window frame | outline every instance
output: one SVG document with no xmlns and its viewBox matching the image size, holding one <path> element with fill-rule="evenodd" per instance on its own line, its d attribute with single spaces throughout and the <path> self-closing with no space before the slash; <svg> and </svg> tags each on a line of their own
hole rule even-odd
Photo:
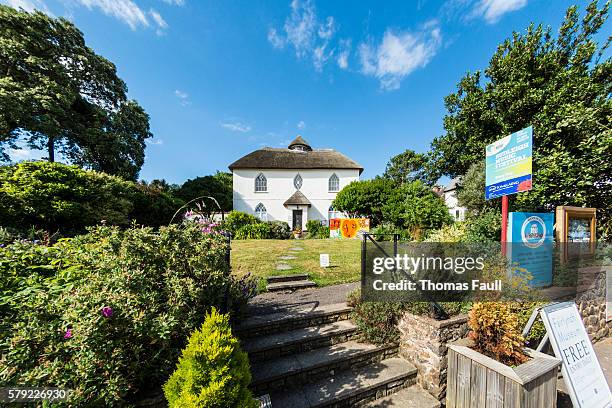
<svg viewBox="0 0 612 408">
<path fill-rule="evenodd" d="M 267 209 L 263 203 L 259 202 L 255 208 L 255 216 L 261 221 L 266 221 L 268 220 L 268 216 Z"/>
<path fill-rule="evenodd" d="M 267 180 L 266 176 L 262 173 L 259 173 L 256 177 L 254 181 L 254 192 L 257 193 L 264 193 L 268 191 L 267 186 Z"/>
<path fill-rule="evenodd" d="M 336 193 L 340 191 L 340 180 L 336 173 L 334 173 L 329 177 L 328 182 L 328 192 L 335 193 Z M 334 181 L 336 189 L 332 189 L 332 181 Z"/>
</svg>

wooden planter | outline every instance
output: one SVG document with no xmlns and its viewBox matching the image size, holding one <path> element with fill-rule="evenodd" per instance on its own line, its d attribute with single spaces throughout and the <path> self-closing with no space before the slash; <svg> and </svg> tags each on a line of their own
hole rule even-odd
<svg viewBox="0 0 612 408">
<path fill-rule="evenodd" d="M 491 408 L 495 407 L 526 408 L 532 407 L 543 408 L 556 408 L 557 390 L 557 376 L 561 360 L 528 348 L 524 350 L 531 358 L 528 362 L 513 368 L 505 365 L 470 348 L 473 343 L 470 339 L 463 339 L 448 345 L 448 363 L 446 408 Z"/>
</svg>

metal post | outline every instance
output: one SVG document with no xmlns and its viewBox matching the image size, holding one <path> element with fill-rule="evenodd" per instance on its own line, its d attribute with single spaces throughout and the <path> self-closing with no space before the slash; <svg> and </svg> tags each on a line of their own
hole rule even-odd
<svg viewBox="0 0 612 408">
<path fill-rule="evenodd" d="M 506 195 L 502 197 L 502 209 L 501 232 L 501 245 L 502 253 L 505 257 L 507 250 L 506 245 L 507 239 L 508 215 L 509 197 Z"/>
<path fill-rule="evenodd" d="M 364 233 L 362 237 L 361 250 L 361 284 L 362 292 L 365 288 L 366 282 L 365 283 L 366 263 L 366 255 L 367 253 L 366 248 L 366 244 L 368 233 Z"/>
</svg>

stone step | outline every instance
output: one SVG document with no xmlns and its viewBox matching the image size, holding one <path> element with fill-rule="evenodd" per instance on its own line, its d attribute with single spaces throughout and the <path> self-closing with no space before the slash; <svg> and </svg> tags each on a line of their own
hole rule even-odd
<svg viewBox="0 0 612 408">
<path fill-rule="evenodd" d="M 301 281 L 308 280 L 308 274 L 293 274 L 289 275 L 270 276 L 266 278 L 268 284 L 282 282 Z"/>
<path fill-rule="evenodd" d="M 401 358 L 391 358 L 378 362 L 340 372 L 332 377 L 325 378 L 303 386 L 289 389 L 285 391 L 274 392 L 270 394 L 272 407 L 306 408 L 339 407 L 347 407 L 360 406 L 374 400 L 378 397 L 392 394 L 404 388 L 414 385 L 416 381 L 416 368 L 407 361 Z M 381 407 L 386 405 L 374 405 Z M 420 407 L 418 404 L 412 407 Z"/>
<path fill-rule="evenodd" d="M 241 343 L 242 350 L 248 352 L 250 361 L 252 362 L 299 353 L 322 347 L 329 346 L 351 340 L 355 340 L 360 337 L 357 326 L 348 320 L 344 320 L 328 324 L 297 329 L 249 339 L 247 339 Z"/>
<path fill-rule="evenodd" d="M 374 401 L 365 406 L 368 408 L 376 408 L 380 407 L 391 408 L 440 408 L 441 404 L 438 400 L 418 385 L 414 385 L 410 387 L 402 389 L 396 392 Z"/>
<path fill-rule="evenodd" d="M 301 280 L 297 281 L 281 282 L 273 283 L 269 283 L 266 288 L 270 292 L 274 291 L 293 290 L 301 289 L 316 286 L 315 282 L 308 280 Z"/>
<path fill-rule="evenodd" d="M 379 362 L 383 360 L 397 355 L 398 349 L 397 344 L 378 346 L 370 344 L 350 341 L 338 344 L 320 348 L 305 352 L 259 362 L 251 365 L 252 376 L 251 389 L 258 395 L 266 392 L 298 386 L 327 377 L 333 376 L 342 371 Z"/>
<path fill-rule="evenodd" d="M 258 315 L 249 317 L 234 328 L 234 333 L 238 335 L 242 340 L 249 338 L 266 335 L 312 326 L 320 325 L 348 319 L 352 309 L 344 303 L 326 305 L 309 307 L 305 307 L 269 314 Z"/>
</svg>

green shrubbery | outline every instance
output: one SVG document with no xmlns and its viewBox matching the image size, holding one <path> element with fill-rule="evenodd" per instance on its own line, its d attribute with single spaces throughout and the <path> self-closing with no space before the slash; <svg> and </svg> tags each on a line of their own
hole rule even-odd
<svg viewBox="0 0 612 408">
<path fill-rule="evenodd" d="M 223 224 L 223 228 L 234 236 L 240 228 L 244 227 L 248 225 L 256 224 L 260 222 L 257 218 L 252 215 L 248 214 L 244 212 L 233 210 L 225 218 Z"/>
<path fill-rule="evenodd" d="M 220 314 L 214 309 L 207 315 L 202 327 L 191 335 L 188 345 L 183 351 L 176 369 L 164 387 L 164 391 L 170 408 L 200 408 L 227 407 L 256 408 L 260 405 L 253 397 L 248 389 L 251 377 L 247 354 L 240 350 L 239 342 L 231 333 L 228 316 Z"/>
<path fill-rule="evenodd" d="M 222 225 L 223 229 L 231 233 L 234 239 L 287 239 L 291 236 L 291 231 L 288 224 L 282 221 L 278 221 L 264 222 L 247 213 L 234 210 L 227 215 Z"/>
<path fill-rule="evenodd" d="M 242 227 L 237 230 L 234 236 L 235 239 L 272 239 L 272 229 L 269 223 L 258 223 L 256 224 L 249 224 Z"/>
<path fill-rule="evenodd" d="M 237 282 L 230 278 L 226 261 L 227 239 L 218 233 L 204 234 L 198 224 L 164 227 L 157 232 L 149 228 L 96 227 L 84 235 L 62 240 L 52 246 L 39 245 L 26 241 L 16 241 L 0 249 L 0 328 L 3 334 L 0 344 L 0 383 L 66 387 L 75 390 L 70 403 L 77 406 L 105 405 L 112 406 L 133 402 L 142 393 L 161 384 L 166 378 L 189 334 L 202 324 L 204 310 L 224 305 L 224 294 L 229 292 L 234 309 L 239 309 L 252 294 L 252 282 Z"/>
<path fill-rule="evenodd" d="M 307 238 L 316 239 L 325 239 L 330 237 L 330 233 L 329 226 L 322 225 L 320 220 L 308 220 L 306 224 L 307 233 Z"/>
</svg>

